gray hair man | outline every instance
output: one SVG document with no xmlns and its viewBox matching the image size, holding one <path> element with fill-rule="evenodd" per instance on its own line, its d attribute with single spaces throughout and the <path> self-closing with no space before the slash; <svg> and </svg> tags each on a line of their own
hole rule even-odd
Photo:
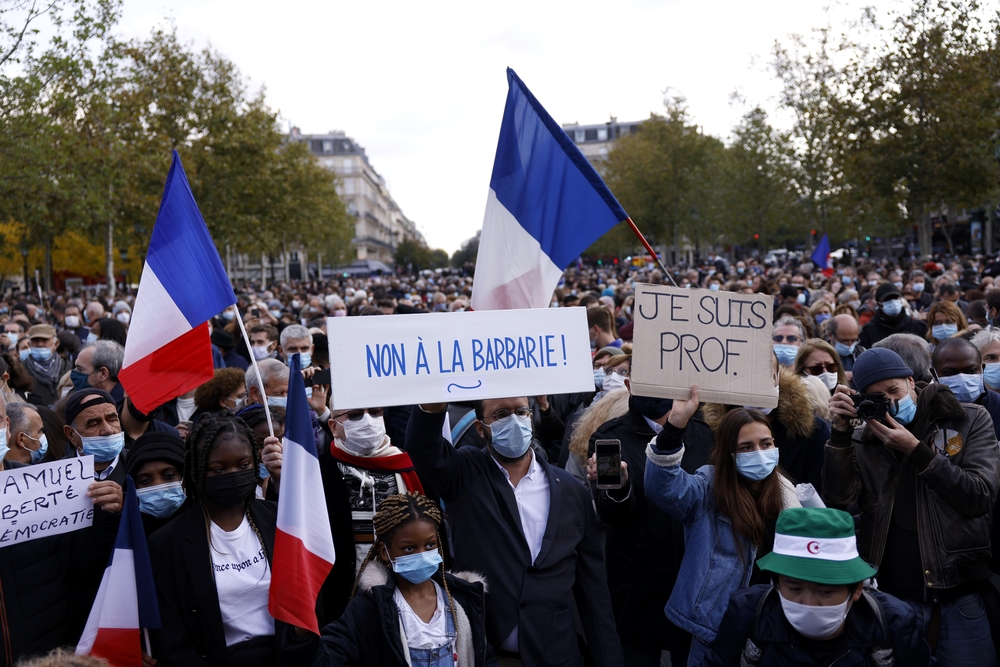
<svg viewBox="0 0 1000 667">
<path fill-rule="evenodd" d="M 314 348 L 311 332 L 303 325 L 290 325 L 281 332 L 279 349 L 290 365 L 292 355 L 300 353 L 300 366 L 304 369 L 312 366 L 312 355 Z"/>
<path fill-rule="evenodd" d="M 914 381 L 932 382 L 934 378 L 931 374 L 931 354 L 929 344 L 921 337 L 913 334 L 897 333 L 889 336 L 875 343 L 872 347 L 890 349 L 900 356 L 904 362 L 913 372 Z"/>
<path fill-rule="evenodd" d="M 772 335 L 774 352 L 780 364 L 787 367 L 792 366 L 798 353 L 798 349 L 806 338 L 804 326 L 798 319 L 788 316 L 783 316 L 774 323 Z"/>
<path fill-rule="evenodd" d="M 118 376 L 122 366 L 124 357 L 124 348 L 117 342 L 110 340 L 99 340 L 83 347 L 77 356 L 71 376 L 73 383 L 74 389 L 79 390 L 89 387 L 94 387 L 111 393 L 118 384 Z"/>
</svg>

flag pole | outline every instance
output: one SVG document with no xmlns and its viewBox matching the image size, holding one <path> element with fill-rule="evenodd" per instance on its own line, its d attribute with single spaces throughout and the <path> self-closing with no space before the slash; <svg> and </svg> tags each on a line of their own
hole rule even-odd
<svg viewBox="0 0 1000 667">
<path fill-rule="evenodd" d="M 654 259 L 670 281 L 673 286 L 678 287 L 670 272 L 665 266 L 658 255 L 637 227 L 630 217 L 626 217 L 626 221 L 635 235 L 636 235 L 642 244 Z"/>
<path fill-rule="evenodd" d="M 247 348 L 250 353 L 250 360 L 258 378 L 258 388 L 261 394 L 261 398 L 264 405 L 265 415 L 270 436 L 274 438 L 274 431 L 270 412 L 263 384 L 263 379 L 247 333 L 243 319 L 237 308 L 236 318 Z"/>
<path fill-rule="evenodd" d="M 148 628 L 143 628 L 143 633 L 145 644 L 145 650 L 147 656 L 152 657 L 150 641 L 148 632 Z"/>
</svg>

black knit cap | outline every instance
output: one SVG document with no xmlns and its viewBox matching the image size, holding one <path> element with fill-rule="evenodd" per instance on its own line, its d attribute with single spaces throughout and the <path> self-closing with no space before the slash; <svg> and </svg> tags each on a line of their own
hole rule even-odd
<svg viewBox="0 0 1000 667">
<path fill-rule="evenodd" d="M 185 443 L 177 436 L 164 432 L 147 432 L 138 438 L 129 449 L 126 461 L 127 466 L 126 472 L 134 478 L 140 468 L 146 463 L 152 461 L 164 461 L 176 466 L 183 477 L 185 458 Z"/>
<path fill-rule="evenodd" d="M 72 392 L 67 398 L 64 410 L 64 418 L 66 424 L 72 426 L 75 419 L 82 411 L 90 407 L 106 403 L 113 405 L 117 405 L 113 397 L 107 392 L 97 388 L 92 387 L 85 389 Z M 100 398 L 91 398 L 96 395 Z"/>
</svg>

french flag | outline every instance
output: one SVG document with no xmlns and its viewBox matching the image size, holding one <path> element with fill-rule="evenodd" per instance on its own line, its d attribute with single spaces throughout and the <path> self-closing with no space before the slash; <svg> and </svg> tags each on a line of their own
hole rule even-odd
<svg viewBox="0 0 1000 667">
<path fill-rule="evenodd" d="M 831 259 L 830 250 L 830 246 L 827 234 L 825 232 L 810 258 L 814 265 L 819 268 L 826 277 L 832 276 L 834 272 L 834 268 Z"/>
<path fill-rule="evenodd" d="M 282 469 L 269 597 L 269 612 L 274 618 L 319 634 L 315 606 L 320 590 L 336 560 L 320 468 L 298 354 L 293 354 L 290 368 L 282 458 Z"/>
<path fill-rule="evenodd" d="M 478 253 L 471 304 L 475 310 L 546 308 L 563 271 L 595 241 L 628 216 L 598 174 L 573 142 L 545 110 L 511 68 L 507 68 L 509 88 L 497 148 Z"/>
<path fill-rule="evenodd" d="M 236 302 L 236 298 L 218 253 L 192 194 L 178 154 L 175 150 L 148 249 L 126 343 L 123 366 L 118 376 L 132 403 L 142 412 L 149 412 L 163 403 L 212 379 L 214 375 L 208 320 Z"/>
<path fill-rule="evenodd" d="M 125 501 L 111 559 L 105 571 L 84 631 L 76 648 L 76 654 L 102 657 L 116 667 L 142 667 L 140 629 L 160 628 L 160 617 L 151 567 L 135 488 L 131 477 L 127 477 Z"/>
</svg>

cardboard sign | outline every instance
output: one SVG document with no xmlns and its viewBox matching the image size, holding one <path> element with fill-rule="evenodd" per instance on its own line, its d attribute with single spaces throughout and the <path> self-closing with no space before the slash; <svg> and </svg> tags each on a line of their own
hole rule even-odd
<svg viewBox="0 0 1000 667">
<path fill-rule="evenodd" d="M 583 308 L 556 308 L 336 318 L 327 318 L 327 329 L 333 369 L 331 387 L 333 405 L 336 410 L 591 391 L 594 385 L 586 312 Z"/>
<path fill-rule="evenodd" d="M 688 399 L 691 385 L 697 385 L 701 402 L 773 408 L 777 406 L 772 338 L 772 296 L 639 284 L 636 289 L 633 311 L 634 323 L 634 342 L 630 381 L 633 394 L 666 398 Z"/>
<path fill-rule="evenodd" d="M 8 471 L 0 471 L 0 548 L 40 538 L 78 530 L 92 525 L 94 509 L 92 500 L 86 496 L 87 487 L 94 481 L 94 468 L 93 455 L 43 464 L 31 465 Z"/>
</svg>

